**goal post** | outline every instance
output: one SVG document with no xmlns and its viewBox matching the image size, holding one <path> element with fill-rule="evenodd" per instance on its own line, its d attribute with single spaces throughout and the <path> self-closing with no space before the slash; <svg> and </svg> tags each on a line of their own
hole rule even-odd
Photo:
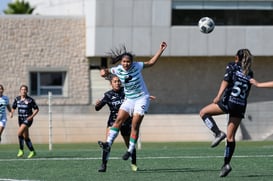
<svg viewBox="0 0 273 181">
<path fill-rule="evenodd" d="M 49 149 L 51 152 L 52 148 L 52 102 L 51 104 L 52 96 L 52 92 L 48 92 L 48 118 L 49 124 L 48 122 L 49 126 Z"/>
</svg>

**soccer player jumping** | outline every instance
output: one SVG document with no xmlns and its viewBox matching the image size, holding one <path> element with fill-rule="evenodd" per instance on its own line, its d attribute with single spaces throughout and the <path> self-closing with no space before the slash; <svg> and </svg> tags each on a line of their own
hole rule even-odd
<svg viewBox="0 0 273 181">
<path fill-rule="evenodd" d="M 121 81 L 124 87 L 125 96 L 125 100 L 122 104 L 119 110 L 117 118 L 113 125 L 110 129 L 109 133 L 107 137 L 107 141 L 102 144 L 103 150 L 110 152 L 110 148 L 118 134 L 122 124 L 126 120 L 132 115 L 132 125 L 130 138 L 129 147 L 127 151 L 123 156 L 123 160 L 127 160 L 131 157 L 139 136 L 139 129 L 144 116 L 148 109 L 150 101 L 150 96 L 142 76 L 141 71 L 145 68 L 151 67 L 155 64 L 162 54 L 167 47 L 167 43 L 162 42 L 159 49 L 153 57 L 149 60 L 145 62 L 136 62 L 133 60 L 134 56 L 124 48 L 120 50 L 111 51 L 110 55 L 112 60 L 112 65 L 120 61 L 120 65 L 113 67 L 109 69 L 101 69 L 101 77 L 107 77 L 111 73 L 117 75 Z"/>
</svg>

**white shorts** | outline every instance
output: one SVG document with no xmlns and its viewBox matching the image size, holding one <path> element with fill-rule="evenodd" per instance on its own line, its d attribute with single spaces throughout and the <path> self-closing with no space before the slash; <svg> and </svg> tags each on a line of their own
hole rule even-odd
<svg viewBox="0 0 273 181">
<path fill-rule="evenodd" d="M 149 95 L 147 95 L 137 99 L 125 99 L 120 108 L 121 109 L 127 112 L 131 116 L 133 116 L 133 114 L 138 114 L 142 116 L 146 113 L 147 113 L 150 103 L 150 100 Z"/>
</svg>

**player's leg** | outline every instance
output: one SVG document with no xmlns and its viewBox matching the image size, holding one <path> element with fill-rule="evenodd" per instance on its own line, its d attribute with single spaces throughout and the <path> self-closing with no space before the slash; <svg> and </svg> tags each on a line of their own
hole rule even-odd
<svg viewBox="0 0 273 181">
<path fill-rule="evenodd" d="M 2 133 L 4 129 L 5 128 L 1 125 L 1 121 L 0 124 L 0 141 L 1 143 L 1 139 Z"/>
<path fill-rule="evenodd" d="M 131 135 L 129 145 L 129 147 L 127 151 L 123 156 L 122 158 L 125 160 L 128 160 L 132 155 L 133 151 L 135 148 L 139 135 L 139 129 L 141 125 L 144 115 L 148 110 L 150 102 L 150 99 L 148 95 L 134 101 L 133 116 L 132 120 Z"/>
<path fill-rule="evenodd" d="M 98 170 L 98 172 L 105 172 L 107 168 L 107 164 L 110 154 L 110 150 L 108 151 L 102 150 L 102 161 L 101 166 Z M 106 130 L 106 139 L 108 134 L 109 134 L 110 128 L 111 127 L 107 127 Z M 98 143 L 100 147 L 103 147 L 103 142 L 99 141 Z"/>
<path fill-rule="evenodd" d="M 218 104 L 213 103 L 208 105 L 202 109 L 201 109 L 200 113 L 200 117 L 201 117 L 204 123 L 214 134 L 215 138 L 211 145 L 211 147 L 214 147 L 218 145 L 226 136 L 226 134 L 222 131 L 220 130 L 212 116 L 215 115 L 225 114 L 224 113 L 224 111 L 220 108 Z"/>
<path fill-rule="evenodd" d="M 4 130 L 4 127 L 0 126 L 0 141 L 1 143 L 1 138 L 3 130 Z"/>
<path fill-rule="evenodd" d="M 25 124 L 21 124 L 19 123 L 18 135 L 19 149 L 17 156 L 18 157 L 22 157 L 24 154 L 24 136 L 23 134 L 26 127 L 26 126 Z"/>
<path fill-rule="evenodd" d="M 119 109 L 118 115 L 116 120 L 112 127 L 110 128 L 109 133 L 107 137 L 106 142 L 98 141 L 98 143 L 103 150 L 107 152 L 110 152 L 111 145 L 112 145 L 115 139 L 118 135 L 119 134 L 119 130 L 123 122 L 129 117 L 129 113 L 122 109 Z"/>
<path fill-rule="evenodd" d="M 232 169 L 230 165 L 230 162 L 232 158 L 235 149 L 236 143 L 235 138 L 236 132 L 240 124 L 242 118 L 232 117 L 231 116 L 228 123 L 227 132 L 227 137 L 225 150 L 224 157 L 224 163 L 221 169 L 220 176 L 220 177 L 224 177 L 227 176 Z"/>
<path fill-rule="evenodd" d="M 36 154 L 35 149 L 34 151 L 34 147 L 30 138 L 29 133 L 29 128 L 31 127 L 32 123 L 32 121 L 30 121 L 25 124 L 21 124 L 26 126 L 23 133 L 24 139 L 27 146 L 30 151 L 29 156 L 28 154 L 28 158 L 31 158 L 35 156 Z"/>
<path fill-rule="evenodd" d="M 2 119 L 1 121 L 0 119 L 0 143 L 1 141 L 1 137 L 3 132 L 5 128 L 6 123 L 6 119 Z"/>
<path fill-rule="evenodd" d="M 129 146 L 130 137 L 131 129 L 131 123 L 129 124 L 130 123 L 125 123 L 121 128 L 121 134 L 125 143 L 125 144 L 128 150 Z M 131 160 L 131 167 L 132 171 L 137 171 L 138 169 L 136 162 L 136 149 L 134 149 L 132 153 Z"/>
<path fill-rule="evenodd" d="M 129 143 L 129 147 L 127 151 L 123 156 L 124 161 L 125 160 L 129 160 L 127 159 L 132 156 L 133 152 L 135 149 L 136 144 L 138 139 L 139 133 L 139 129 L 142 121 L 144 117 L 144 115 L 135 114 L 133 117 L 132 122 L 131 134 Z"/>
<path fill-rule="evenodd" d="M 107 144 L 108 142 L 110 146 L 111 146 L 115 139 L 118 135 L 121 125 L 126 121 L 124 120 L 127 120 L 129 116 L 129 113 L 126 111 L 122 109 L 120 109 L 118 113 L 118 115 L 116 120 L 113 125 L 110 129 L 107 139 Z"/>
</svg>

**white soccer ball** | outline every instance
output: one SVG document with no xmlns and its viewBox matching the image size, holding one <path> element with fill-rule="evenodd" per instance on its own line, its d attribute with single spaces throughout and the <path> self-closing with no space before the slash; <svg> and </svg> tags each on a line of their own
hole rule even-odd
<svg viewBox="0 0 273 181">
<path fill-rule="evenodd" d="M 200 30 L 202 33 L 206 33 L 206 34 L 210 33 L 214 30 L 215 24 L 213 20 L 211 18 L 207 17 L 203 17 L 199 20 L 198 25 L 198 26 Z"/>
</svg>

